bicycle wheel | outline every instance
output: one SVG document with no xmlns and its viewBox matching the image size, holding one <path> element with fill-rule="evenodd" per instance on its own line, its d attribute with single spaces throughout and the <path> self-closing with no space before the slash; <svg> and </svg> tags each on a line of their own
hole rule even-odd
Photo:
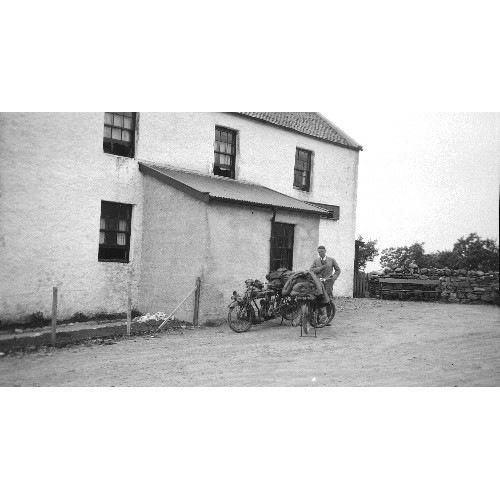
<svg viewBox="0 0 500 500">
<path fill-rule="evenodd" d="M 229 309 L 228 316 L 228 323 L 231 329 L 236 332 L 239 333 L 247 331 L 252 325 L 255 314 L 252 306 L 248 304 L 238 305 Z"/>
</svg>

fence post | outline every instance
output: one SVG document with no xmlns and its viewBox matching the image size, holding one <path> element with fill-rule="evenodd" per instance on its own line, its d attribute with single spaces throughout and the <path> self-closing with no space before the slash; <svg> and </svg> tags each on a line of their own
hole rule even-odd
<svg viewBox="0 0 500 500">
<path fill-rule="evenodd" d="M 127 335 L 131 335 L 131 306 L 132 302 L 131 291 L 131 283 L 132 282 L 128 281 L 127 290 Z"/>
<path fill-rule="evenodd" d="M 196 281 L 195 300 L 194 312 L 193 321 L 193 326 L 198 326 L 199 310 L 200 300 L 201 278 L 202 277 L 197 277 Z"/>
<path fill-rule="evenodd" d="M 57 314 L 57 307 L 58 289 L 57 287 L 53 287 L 53 294 L 52 315 L 51 336 L 51 340 L 52 344 L 54 344 L 56 340 L 56 336 Z"/>
</svg>

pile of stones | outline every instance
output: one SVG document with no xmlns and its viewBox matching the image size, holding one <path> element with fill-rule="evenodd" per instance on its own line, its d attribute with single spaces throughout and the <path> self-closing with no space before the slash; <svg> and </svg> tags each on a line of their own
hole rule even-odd
<svg viewBox="0 0 500 500">
<path fill-rule="evenodd" d="M 499 272 L 469 271 L 462 269 L 453 270 L 446 268 L 442 269 L 428 268 L 419 268 L 414 263 L 404 267 L 387 267 L 379 271 L 371 272 L 368 276 L 368 290 L 371 297 L 381 297 L 381 291 L 393 288 L 396 292 L 399 289 L 411 290 L 410 298 L 417 299 L 425 297 L 427 291 L 436 291 L 434 298 L 443 301 L 466 303 L 487 303 L 500 305 L 499 300 Z M 398 278 L 398 284 L 390 284 L 395 281 L 387 278 Z M 411 280 L 406 286 L 402 280 Z M 421 285 L 414 280 L 421 280 Z"/>
</svg>

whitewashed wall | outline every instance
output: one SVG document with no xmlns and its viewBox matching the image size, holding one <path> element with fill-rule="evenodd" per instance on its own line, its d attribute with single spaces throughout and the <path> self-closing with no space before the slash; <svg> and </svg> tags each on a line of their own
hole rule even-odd
<svg viewBox="0 0 500 500">
<path fill-rule="evenodd" d="M 338 295 L 351 295 L 352 288 L 358 152 L 252 120 L 226 113 L 139 113 L 136 159 L 128 159 L 104 153 L 102 147 L 104 113 L 0 113 L 0 320 L 18 320 L 36 311 L 50 315 L 53 285 L 59 286 L 59 311 L 62 318 L 76 313 L 123 312 L 125 308 L 127 279 L 132 283 L 133 305 L 138 306 L 138 287 L 140 282 L 143 216 L 143 176 L 138 169 L 138 159 L 169 164 L 175 167 L 211 173 L 213 160 L 214 127 L 218 125 L 238 130 L 237 178 L 255 182 L 305 201 L 340 205 L 340 221 L 321 220 L 317 241 L 302 241 L 312 236 L 296 234 L 295 240 L 300 261 L 295 261 L 294 267 L 310 264 L 302 249 L 310 248 L 310 262 L 315 256 L 314 248 L 321 242 L 338 261 L 343 271 L 334 291 Z M 133 204 L 130 264 L 97 262 L 101 200 Z M 293 174 L 296 146 L 314 151 L 311 194 L 293 189 Z"/>
<path fill-rule="evenodd" d="M 142 177 L 134 160 L 105 154 L 102 147 L 103 113 L 2 113 L 0 117 L 0 244 L 1 257 L 0 272 L 0 315 L 2 320 L 18 320 L 37 311 L 50 315 L 52 305 L 52 286 L 59 286 L 59 314 L 62 319 L 75 313 L 124 312 L 126 304 L 126 282 L 130 279 L 132 283 L 133 303 L 137 303 L 137 286 L 139 281 L 142 232 Z M 98 262 L 98 254 L 101 200 L 133 204 L 130 264 Z"/>
<path fill-rule="evenodd" d="M 145 176 L 146 197 L 144 205 L 143 258 L 139 305 L 142 311 L 171 313 L 192 290 L 198 275 L 202 280 L 202 289 L 199 322 L 225 318 L 233 290 L 243 291 L 246 278 L 264 280 L 269 268 L 271 222 L 272 210 L 220 202 L 205 203 L 151 177 Z M 301 270 L 308 265 L 310 253 L 314 251 L 318 237 L 319 221 L 317 217 L 301 213 L 277 210 L 276 221 L 295 224 L 294 267 Z M 190 297 L 175 313 L 178 318 L 189 321 L 193 319 L 194 296 Z"/>
<path fill-rule="evenodd" d="M 141 139 L 138 155 L 141 159 L 166 163 L 178 168 L 190 169 L 209 174 L 212 170 L 213 157 L 214 130 L 216 125 L 238 130 L 236 179 L 256 182 L 303 201 L 323 203 L 340 206 L 340 221 L 321 220 L 318 243 L 327 246 L 327 253 L 335 257 L 342 269 L 342 273 L 334 288 L 335 295 L 352 296 L 357 184 L 359 152 L 250 119 L 226 113 L 143 113 L 141 117 Z M 313 151 L 314 155 L 311 182 L 311 192 L 308 193 L 292 188 L 296 147 Z M 316 254 L 312 253 L 311 263 Z"/>
</svg>

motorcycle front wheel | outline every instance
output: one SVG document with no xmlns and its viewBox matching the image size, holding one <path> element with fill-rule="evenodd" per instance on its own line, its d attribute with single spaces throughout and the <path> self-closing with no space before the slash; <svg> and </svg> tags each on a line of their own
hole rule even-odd
<svg viewBox="0 0 500 500">
<path fill-rule="evenodd" d="M 229 309 L 228 316 L 228 323 L 231 329 L 237 333 L 241 333 L 249 330 L 254 320 L 255 314 L 252 306 L 248 304 L 244 304 L 242 305 L 237 305 Z"/>
<path fill-rule="evenodd" d="M 331 325 L 330 324 L 334 317 L 336 312 L 335 305 L 333 301 L 331 301 L 326 307 L 327 321 L 325 322 L 325 326 Z"/>
<path fill-rule="evenodd" d="M 335 305 L 332 303 L 327 305 L 320 308 L 314 310 L 311 316 L 311 326 L 314 326 L 316 328 L 322 328 L 326 326 L 329 326 L 335 315 Z"/>
<path fill-rule="evenodd" d="M 300 310 L 301 320 L 302 330 L 304 335 L 308 335 L 309 331 L 309 319 L 310 307 L 308 302 L 302 302 L 300 306 Z"/>
</svg>

